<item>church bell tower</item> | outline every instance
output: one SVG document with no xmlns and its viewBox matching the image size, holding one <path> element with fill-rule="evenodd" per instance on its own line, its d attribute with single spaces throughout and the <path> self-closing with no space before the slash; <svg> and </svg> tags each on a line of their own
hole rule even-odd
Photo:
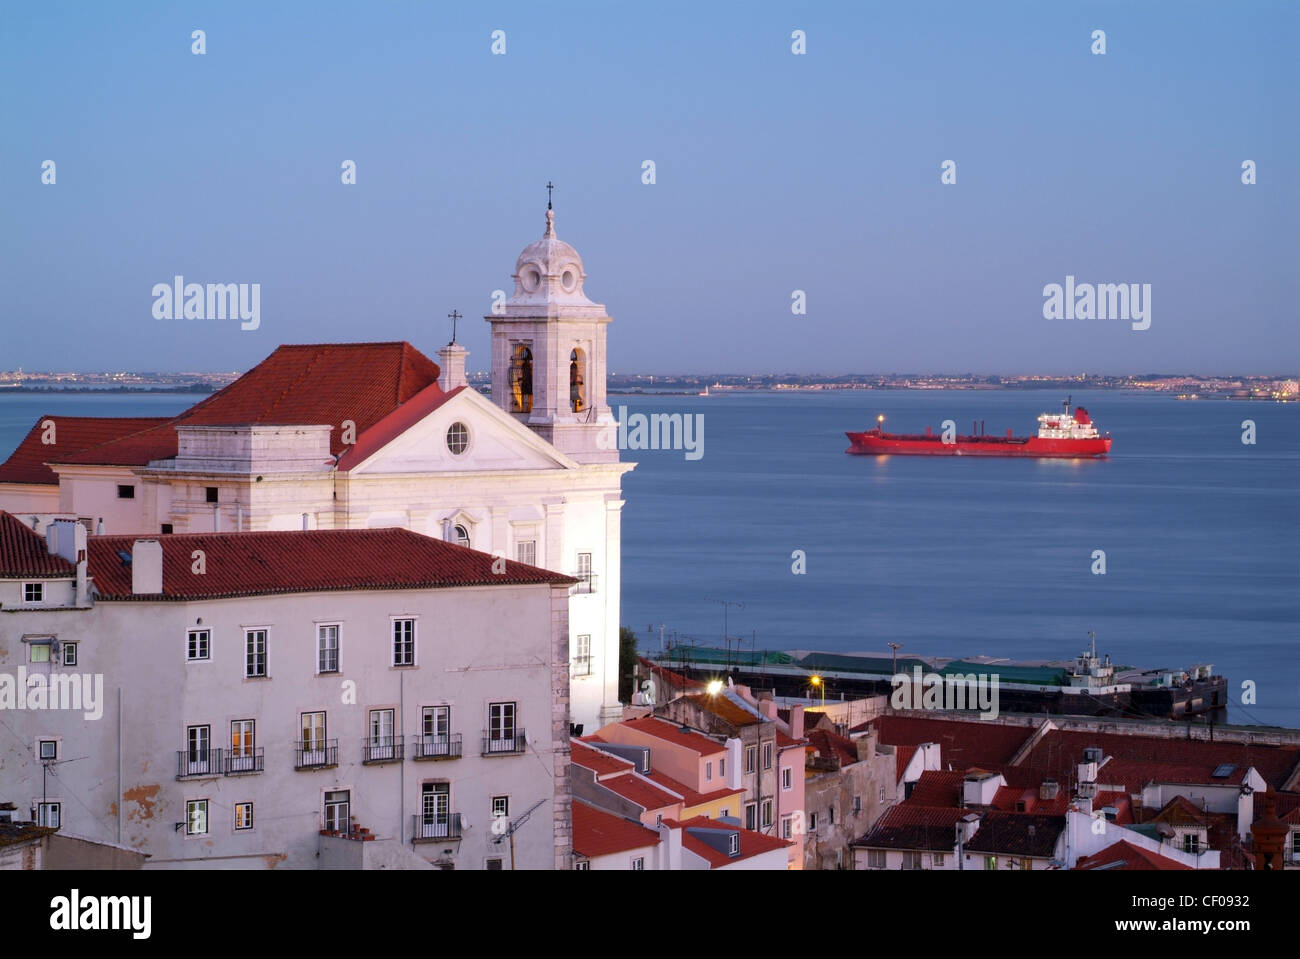
<svg viewBox="0 0 1300 959">
<path fill-rule="evenodd" d="M 606 401 L 606 327 L 611 321 L 603 305 L 590 301 L 582 290 L 586 276 L 580 256 L 572 246 L 556 238 L 553 208 L 548 198 L 545 234 L 522 250 L 515 267 L 513 295 L 484 319 L 491 324 L 492 401 L 579 463 L 618 462 L 617 424 Z"/>
</svg>

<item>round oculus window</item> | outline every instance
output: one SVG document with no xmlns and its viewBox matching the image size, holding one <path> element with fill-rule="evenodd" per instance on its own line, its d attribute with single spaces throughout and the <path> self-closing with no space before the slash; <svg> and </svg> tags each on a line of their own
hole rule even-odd
<svg viewBox="0 0 1300 959">
<path fill-rule="evenodd" d="M 535 267 L 530 266 L 521 273 L 521 282 L 526 292 L 535 292 L 538 288 L 540 284 L 540 274 Z"/>
<path fill-rule="evenodd" d="M 452 454 L 457 455 L 464 453 L 469 444 L 469 435 L 467 426 L 461 422 L 455 422 L 449 427 L 446 437 L 447 445 Z"/>
<path fill-rule="evenodd" d="M 576 285 L 577 277 L 575 272 L 571 269 L 566 269 L 563 273 L 561 279 L 563 287 L 566 291 L 572 292 Z"/>
</svg>

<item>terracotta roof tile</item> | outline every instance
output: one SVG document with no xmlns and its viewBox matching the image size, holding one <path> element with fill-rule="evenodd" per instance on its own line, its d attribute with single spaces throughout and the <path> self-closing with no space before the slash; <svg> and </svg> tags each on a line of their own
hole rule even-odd
<svg viewBox="0 0 1300 959">
<path fill-rule="evenodd" d="M 436 383 L 423 390 L 407 402 L 398 407 L 356 437 L 356 443 L 345 451 L 338 461 L 337 468 L 345 472 L 360 464 L 449 400 L 469 387 L 463 386 L 444 393 Z"/>
<path fill-rule="evenodd" d="M 176 425 L 331 425 L 330 450 L 335 456 L 345 450 L 341 424 L 348 419 L 355 424 L 358 437 L 424 390 L 437 391 L 438 366 L 407 342 L 289 345 L 279 347 L 266 359 L 232 383 L 165 424 L 58 459 L 59 463 L 140 466 L 150 461 L 175 457 L 178 446 Z"/>
<path fill-rule="evenodd" d="M 1044 815 L 991 810 L 984 813 L 976 832 L 964 845 L 965 850 L 976 853 L 1043 858 L 1052 858 L 1061 834 L 1067 822 L 1064 815 Z"/>
<path fill-rule="evenodd" d="M 663 786 L 657 784 L 647 778 L 631 772 L 601 780 L 601 785 L 649 811 L 675 805 L 683 802 L 683 798 L 670 792 Z"/>
<path fill-rule="evenodd" d="M 923 772 L 912 788 L 911 795 L 904 801 L 913 805 L 937 807 L 948 806 L 958 807 L 961 803 L 964 776 L 964 771 L 942 771 L 928 770 Z"/>
<path fill-rule="evenodd" d="M 789 841 L 713 820 L 703 816 L 699 816 L 681 822 L 682 832 L 682 846 L 709 862 L 711 868 L 720 868 L 777 849 L 785 849 L 795 844 Z M 738 833 L 740 838 L 738 855 L 732 856 L 716 849 L 690 833 L 691 827 L 721 830 Z"/>
<path fill-rule="evenodd" d="M 1002 725 L 981 721 L 952 721 L 904 716 L 885 715 L 874 718 L 870 723 L 879 733 L 879 741 L 884 744 L 917 746 L 929 742 L 939 743 L 941 762 L 956 769 L 964 769 L 974 765 L 1006 764 L 1035 731 L 1033 727 Z"/>
<path fill-rule="evenodd" d="M 589 858 L 623 852 L 656 847 L 659 841 L 659 833 L 640 824 L 606 812 L 579 800 L 575 799 L 572 805 L 573 847 L 576 854 Z"/>
<path fill-rule="evenodd" d="M 723 788 L 706 793 L 701 793 L 663 773 L 653 769 L 647 775 L 649 779 L 669 790 L 682 796 L 684 805 L 689 808 L 743 794 L 743 790 Z"/>
<path fill-rule="evenodd" d="M 1120 840 L 1098 853 L 1079 859 L 1074 870 L 1189 870 L 1193 868 L 1130 843 L 1125 840 Z"/>
<path fill-rule="evenodd" d="M 821 729 L 813 729 L 805 734 L 811 748 L 820 756 L 824 758 L 837 760 L 841 766 L 850 765 L 858 762 L 857 746 L 853 740 L 830 731 Z"/>
<path fill-rule="evenodd" d="M 700 708 L 734 726 L 743 727 L 762 723 L 768 721 L 735 702 L 724 693 L 717 694 L 701 693 L 688 693 L 685 698 L 692 700 Z"/>
<path fill-rule="evenodd" d="M 98 600 L 161 599 L 180 600 L 360 589 L 440 588 L 477 585 L 572 584 L 576 579 L 518 562 L 507 562 L 504 574 L 493 573 L 493 556 L 396 527 L 392 528 L 267 532 L 179 534 L 156 537 L 163 550 L 163 595 L 148 597 L 132 596 L 132 569 L 118 554 L 131 552 L 136 536 L 91 536 L 88 542 L 89 564 Z M 206 572 L 198 576 L 192 570 L 192 551 L 204 551 Z"/>
<path fill-rule="evenodd" d="M 71 456 L 90 448 L 165 424 L 170 418 L 146 417 L 125 418 L 113 417 L 80 417 L 48 415 L 41 418 L 0 468 L 0 483 L 58 485 L 58 476 L 46 463 L 59 457 Z M 48 434 L 43 424 L 50 421 L 54 423 L 53 444 L 47 444 L 42 441 Z"/>
<path fill-rule="evenodd" d="M 623 725 L 663 740 L 687 747 L 704 756 L 712 756 L 726 751 L 723 745 L 695 731 L 682 732 L 681 727 L 677 724 L 654 717 L 645 717 L 640 719 L 624 720 Z"/>
<path fill-rule="evenodd" d="M 16 517 L 0 510 L 0 578 L 61 578 L 74 576 L 76 572 L 74 565 L 61 557 L 49 554 L 45 537 L 38 534 Z"/>
<path fill-rule="evenodd" d="M 1148 822 L 1163 822 L 1174 826 L 1183 825 L 1191 825 L 1208 826 L 1209 818 L 1185 797 L 1181 795 L 1176 795 L 1154 816 Z"/>
<path fill-rule="evenodd" d="M 635 769 L 635 764 L 621 757 L 587 745 L 581 740 L 570 740 L 571 754 L 571 762 L 575 764 L 594 771 L 599 779 L 603 776 L 621 775 Z"/>
<path fill-rule="evenodd" d="M 952 807 L 928 807 L 902 802 L 888 809 L 866 835 L 852 841 L 851 846 L 903 850 L 929 850 L 941 852 L 953 851 L 956 846 L 956 824 L 971 811 Z"/>
</svg>

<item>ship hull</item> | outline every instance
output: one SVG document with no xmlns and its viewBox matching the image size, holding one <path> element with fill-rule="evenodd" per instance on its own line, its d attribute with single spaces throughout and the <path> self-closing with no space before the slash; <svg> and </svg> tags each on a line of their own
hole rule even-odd
<svg viewBox="0 0 1300 959">
<path fill-rule="evenodd" d="M 958 436 L 951 443 L 945 443 L 940 436 L 907 435 L 872 432 L 846 432 L 851 445 L 845 452 L 857 455 L 989 456 L 996 457 L 1053 458 L 1099 458 L 1108 454 L 1113 440 L 1109 437 L 1090 439 L 1048 439 L 1037 437 Z"/>
</svg>

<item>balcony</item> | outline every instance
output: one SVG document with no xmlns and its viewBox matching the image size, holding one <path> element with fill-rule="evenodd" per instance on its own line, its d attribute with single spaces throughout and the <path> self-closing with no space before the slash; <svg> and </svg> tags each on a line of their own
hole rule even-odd
<svg viewBox="0 0 1300 959">
<path fill-rule="evenodd" d="M 237 751 L 233 749 L 225 754 L 224 775 L 240 775 L 260 773 L 264 772 L 264 747 L 247 748 Z"/>
<path fill-rule="evenodd" d="M 363 738 L 363 764 L 377 764 L 402 761 L 404 757 L 404 736 L 375 736 Z"/>
<path fill-rule="evenodd" d="M 415 750 L 413 758 L 417 760 L 437 760 L 462 758 L 462 734 L 455 734 L 448 736 L 439 737 L 433 736 L 417 736 L 415 742 Z"/>
<path fill-rule="evenodd" d="M 418 813 L 413 815 L 412 841 L 417 843 L 422 842 L 457 840 L 461 839 L 461 815 L 457 813 L 432 814 L 424 815 Z"/>
<path fill-rule="evenodd" d="M 569 574 L 580 580 L 579 582 L 570 588 L 570 595 L 585 594 L 595 593 L 597 590 L 597 574 L 585 572 Z"/>
<path fill-rule="evenodd" d="M 176 779 L 180 780 L 184 779 L 220 776 L 223 770 L 221 749 L 208 749 L 198 750 L 184 749 L 177 752 L 177 770 Z"/>
<path fill-rule="evenodd" d="M 485 731 L 482 740 L 482 756 L 518 755 L 525 752 L 527 744 L 524 729 L 518 729 L 511 731 Z"/>
<path fill-rule="evenodd" d="M 338 762 L 338 739 L 324 740 L 298 741 L 295 744 L 295 770 L 327 768 L 337 766 Z"/>
</svg>

